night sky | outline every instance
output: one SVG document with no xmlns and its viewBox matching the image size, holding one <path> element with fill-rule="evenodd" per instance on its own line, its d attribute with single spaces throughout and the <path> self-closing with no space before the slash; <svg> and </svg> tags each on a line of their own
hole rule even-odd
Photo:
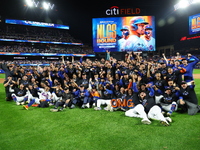
<svg viewBox="0 0 200 150">
<path fill-rule="evenodd" d="M 0 2 L 0 14 L 1 18 L 18 19 L 30 20 L 39 21 L 45 21 L 49 20 L 53 23 L 59 24 L 60 23 L 65 24 L 70 26 L 70 34 L 77 39 L 79 39 L 87 44 L 92 45 L 92 18 L 106 17 L 105 10 L 113 6 L 118 6 L 122 8 L 135 8 L 137 7 L 142 9 L 142 15 L 151 15 L 155 16 L 156 22 L 156 32 L 157 46 L 161 46 L 165 45 L 172 44 L 183 36 L 188 33 L 187 27 L 188 25 L 187 21 L 189 12 L 186 10 L 179 12 L 174 12 L 174 6 L 178 0 L 142 0 L 138 1 L 134 0 L 119 1 L 107 0 L 96 1 L 86 0 L 82 1 L 70 0 L 45 0 L 55 4 L 54 10 L 48 11 L 48 12 L 38 8 L 34 9 L 29 8 L 24 6 L 25 3 L 24 0 L 7 0 Z M 180 23 L 180 18 L 183 18 L 182 23 Z M 43 2 L 40 0 L 34 0 L 36 1 Z"/>
</svg>

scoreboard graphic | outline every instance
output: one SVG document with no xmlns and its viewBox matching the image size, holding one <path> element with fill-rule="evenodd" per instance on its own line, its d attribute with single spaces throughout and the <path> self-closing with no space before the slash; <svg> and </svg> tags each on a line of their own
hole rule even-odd
<svg viewBox="0 0 200 150">
<path fill-rule="evenodd" d="M 195 34 L 200 33 L 200 14 L 196 14 L 192 16 L 189 16 L 189 34 Z"/>
<path fill-rule="evenodd" d="M 131 51 L 156 51 L 155 44 L 155 20 L 154 16 L 128 16 L 126 17 L 118 17 L 98 18 L 93 18 L 92 22 L 92 26 L 93 48 L 94 52 L 104 52 L 107 50 L 114 52 Z M 134 35 L 135 31 L 133 31 L 133 26 L 139 25 L 136 23 L 140 23 L 141 20 L 143 20 L 145 21 L 144 29 L 142 30 L 146 29 L 147 25 L 152 27 L 151 28 L 152 33 L 150 39 L 154 39 L 154 40 L 151 40 L 151 45 L 145 47 L 148 47 L 145 49 L 134 49 L 136 48 L 131 49 L 122 48 L 121 43 L 125 44 L 124 45 L 136 42 L 135 46 L 136 45 L 138 45 L 137 40 L 127 40 L 128 38 L 129 37 L 134 39 Z M 145 35 L 149 33 L 145 30 L 144 33 L 137 37 L 139 41 L 144 40 L 144 46 L 145 44 Z M 135 19 L 135 25 L 131 23 L 131 19 L 132 20 Z M 128 32 L 126 34 L 124 31 L 123 33 L 125 26 Z M 124 35 L 128 34 L 126 39 L 123 35 Z M 137 18 L 142 19 L 137 21 Z"/>
</svg>

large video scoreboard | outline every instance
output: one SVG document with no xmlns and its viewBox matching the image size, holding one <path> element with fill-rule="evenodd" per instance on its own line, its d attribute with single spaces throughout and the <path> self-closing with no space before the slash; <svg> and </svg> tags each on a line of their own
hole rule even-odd
<svg viewBox="0 0 200 150">
<path fill-rule="evenodd" d="M 156 50 L 155 43 L 155 17 L 153 16 L 129 16 L 127 17 L 119 17 L 97 18 L 93 18 L 92 22 L 93 44 L 93 48 L 94 52 L 104 52 L 107 50 L 114 52 L 131 51 L 154 51 Z"/>
</svg>

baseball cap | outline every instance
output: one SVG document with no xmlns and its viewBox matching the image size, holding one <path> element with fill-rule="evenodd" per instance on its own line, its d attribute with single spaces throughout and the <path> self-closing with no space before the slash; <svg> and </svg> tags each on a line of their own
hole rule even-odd
<svg viewBox="0 0 200 150">
<path fill-rule="evenodd" d="M 149 24 L 149 23 L 145 21 L 143 17 L 133 17 L 135 18 L 131 19 L 130 23 L 131 21 L 131 24 L 141 24 L 141 23 L 145 24 Z"/>
<path fill-rule="evenodd" d="M 120 31 L 127 30 L 129 30 L 129 27 L 127 26 L 123 26 Z"/>
<path fill-rule="evenodd" d="M 183 81 L 179 84 L 183 85 L 181 84 L 187 84 L 187 82 Z"/>
<path fill-rule="evenodd" d="M 150 25 L 146 25 L 145 27 L 146 31 L 148 29 L 153 30 L 152 26 Z"/>
<path fill-rule="evenodd" d="M 171 88 L 170 87 L 166 87 L 165 90 L 171 90 Z"/>
</svg>

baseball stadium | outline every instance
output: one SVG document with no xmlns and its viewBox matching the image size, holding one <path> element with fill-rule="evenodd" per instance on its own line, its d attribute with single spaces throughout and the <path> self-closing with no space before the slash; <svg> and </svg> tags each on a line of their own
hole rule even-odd
<svg viewBox="0 0 200 150">
<path fill-rule="evenodd" d="M 145 0 L 139 1 L 97 1 L 31 0 L 1 1 L 0 10 L 0 128 L 0 150 L 107 150 L 199 150 L 200 144 L 200 30 L 199 24 L 200 16 L 200 0 L 187 0 L 149 1 Z"/>
</svg>

